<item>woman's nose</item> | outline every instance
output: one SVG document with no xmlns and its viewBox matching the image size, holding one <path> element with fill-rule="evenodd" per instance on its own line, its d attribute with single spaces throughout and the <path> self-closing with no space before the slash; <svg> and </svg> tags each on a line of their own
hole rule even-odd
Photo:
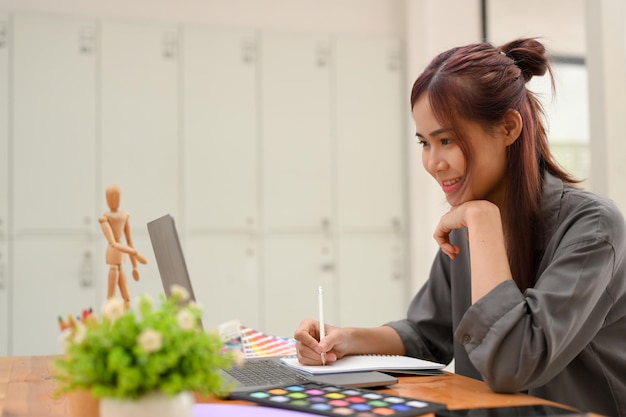
<svg viewBox="0 0 626 417">
<path fill-rule="evenodd" d="M 429 172 L 433 173 L 441 171 L 447 169 L 447 164 L 445 160 L 440 153 L 441 152 L 430 152 L 427 159 L 426 164 L 426 168 Z"/>
</svg>

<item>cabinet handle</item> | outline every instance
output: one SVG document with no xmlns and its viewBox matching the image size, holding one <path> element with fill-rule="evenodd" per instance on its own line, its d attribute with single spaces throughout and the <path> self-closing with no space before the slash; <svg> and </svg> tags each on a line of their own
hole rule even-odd
<svg viewBox="0 0 626 417">
<path fill-rule="evenodd" d="M 91 252 L 88 251 L 84 253 L 81 265 L 79 275 L 79 283 L 82 288 L 91 288 L 94 282 L 93 271 L 93 267 L 92 256 Z"/>
<path fill-rule="evenodd" d="M 6 273 L 5 267 L 5 263 L 4 263 L 2 254 L 0 251 L 0 290 L 3 290 L 7 288 L 6 280 L 6 276 L 5 271 Z"/>
<path fill-rule="evenodd" d="M 4 22 L 0 22 L 0 49 L 4 48 L 6 46 L 7 42 L 7 24 Z"/>
<path fill-rule="evenodd" d="M 94 28 L 90 27 L 85 27 L 80 29 L 79 36 L 79 53 L 87 55 L 93 53 L 95 48 L 95 37 Z"/>
<path fill-rule="evenodd" d="M 400 57 L 398 51 L 394 50 L 389 52 L 388 57 L 388 70 L 393 72 L 397 71 L 400 66 Z"/>
<path fill-rule="evenodd" d="M 321 268 L 322 271 L 328 273 L 333 272 L 334 270 L 334 264 L 331 262 L 324 262 L 326 263 L 322 263 Z"/>
<path fill-rule="evenodd" d="M 242 62 L 246 64 L 252 63 L 256 61 L 257 47 L 255 39 L 251 38 L 247 38 L 242 41 L 241 50 L 241 54 Z"/>
<path fill-rule="evenodd" d="M 404 274 L 403 271 L 403 262 L 402 247 L 399 245 L 392 245 L 392 279 L 397 280 L 401 280 Z"/>
<path fill-rule="evenodd" d="M 4 290 L 6 288 L 5 277 L 5 264 L 0 260 L 0 290 Z"/>
<path fill-rule="evenodd" d="M 391 220 L 391 224 L 392 230 L 395 234 L 400 235 L 401 235 L 402 231 L 402 224 L 399 218 L 395 217 L 394 216 Z"/>
<path fill-rule="evenodd" d="M 166 59 L 172 59 L 176 58 L 177 54 L 178 45 L 176 44 L 178 43 L 176 34 L 172 33 L 166 33 L 163 38 L 163 57 Z"/>
<path fill-rule="evenodd" d="M 331 54 L 329 45 L 325 43 L 318 45 L 316 53 L 316 60 L 317 66 L 321 68 L 325 67 L 329 65 L 330 58 L 330 54 Z"/>
<path fill-rule="evenodd" d="M 322 246 L 321 251 L 321 257 L 320 268 L 323 273 L 332 273 L 335 269 L 335 265 L 331 248 L 329 244 Z"/>
</svg>

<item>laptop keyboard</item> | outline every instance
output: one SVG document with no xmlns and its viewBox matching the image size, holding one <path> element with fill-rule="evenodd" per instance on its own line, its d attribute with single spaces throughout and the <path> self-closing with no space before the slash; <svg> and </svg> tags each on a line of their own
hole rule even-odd
<svg viewBox="0 0 626 417">
<path fill-rule="evenodd" d="M 291 371 L 272 360 L 259 360 L 245 361 L 243 365 L 239 367 L 234 367 L 225 371 L 239 382 L 243 386 L 257 386 L 270 385 L 293 384 L 300 384 L 310 381 L 305 377 L 294 371 Z"/>
</svg>

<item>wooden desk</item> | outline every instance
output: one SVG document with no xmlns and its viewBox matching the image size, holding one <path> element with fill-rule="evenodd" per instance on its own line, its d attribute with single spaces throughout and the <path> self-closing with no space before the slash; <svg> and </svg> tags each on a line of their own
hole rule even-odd
<svg viewBox="0 0 626 417">
<path fill-rule="evenodd" d="M 54 356 L 34 356 L 32 357 L 0 357 L 0 417 L 70 417 L 68 401 L 64 398 L 57 399 L 51 398 L 56 384 L 51 374 L 50 365 Z M 542 404 L 556 404 L 546 400 L 522 394 L 495 394 L 482 382 L 454 374 L 447 374 L 443 376 L 421 377 L 401 377 L 398 384 L 391 386 L 384 392 L 447 404 L 449 408 L 454 409 L 483 406 L 500 406 Z M 241 401 L 229 401 L 233 403 L 246 404 Z M 208 398 L 207 402 L 220 402 Z"/>
</svg>

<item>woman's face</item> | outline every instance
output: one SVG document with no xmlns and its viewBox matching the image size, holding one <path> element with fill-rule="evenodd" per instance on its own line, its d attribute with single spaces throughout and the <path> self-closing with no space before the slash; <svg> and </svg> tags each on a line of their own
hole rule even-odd
<svg viewBox="0 0 626 417">
<path fill-rule="evenodd" d="M 423 166 L 438 183 L 445 194 L 448 202 L 451 206 L 457 206 L 465 202 L 473 200 L 488 200 L 501 207 L 504 200 L 506 156 L 506 141 L 499 139 L 486 131 L 479 124 L 468 122 L 464 127 L 473 159 L 471 163 L 471 173 L 466 171 L 466 164 L 465 157 L 459 145 L 458 139 L 454 137 L 452 130 L 439 124 L 432 112 L 427 93 L 417 100 L 413 108 L 413 114 L 416 126 L 416 134 L 423 148 L 422 155 Z"/>
</svg>

